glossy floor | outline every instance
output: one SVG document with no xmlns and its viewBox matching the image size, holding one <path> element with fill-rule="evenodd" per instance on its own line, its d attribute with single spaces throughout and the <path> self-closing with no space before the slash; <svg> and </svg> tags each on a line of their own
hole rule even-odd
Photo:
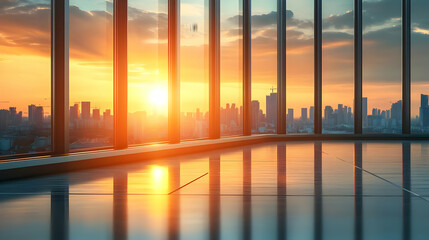
<svg viewBox="0 0 429 240">
<path fill-rule="evenodd" d="M 291 143 L 280 142 L 255 145 L 128 165 L 96 169 L 55 176 L 0 183 L 0 239 L 322 239 L 429 239 L 429 142 L 313 142 Z"/>
</svg>

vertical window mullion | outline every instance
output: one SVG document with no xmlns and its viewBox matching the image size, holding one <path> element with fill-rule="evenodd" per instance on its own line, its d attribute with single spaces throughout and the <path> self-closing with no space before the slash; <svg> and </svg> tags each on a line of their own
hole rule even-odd
<svg viewBox="0 0 429 240">
<path fill-rule="evenodd" d="M 362 62 L 363 64 L 362 57 L 362 22 L 362 0 L 354 0 L 354 6 L 355 4 L 354 11 L 354 134 L 362 134 L 362 126 L 363 120 L 362 122 L 363 117 L 362 112 Z"/>
<path fill-rule="evenodd" d="M 402 134 L 410 134 L 411 118 L 411 101 L 410 97 L 411 93 L 411 38 L 411 0 L 402 0 Z"/>
<path fill-rule="evenodd" d="M 278 0 L 277 3 L 277 66 L 277 122 L 277 134 L 286 134 L 286 0 Z"/>
<path fill-rule="evenodd" d="M 209 0 L 209 138 L 214 139 L 220 138 L 220 0 Z"/>
<path fill-rule="evenodd" d="M 69 0 L 52 0 L 52 4 L 51 39 L 52 43 L 51 44 L 51 78 L 52 84 L 51 89 L 52 93 L 52 124 L 52 151 L 54 155 L 59 155 L 69 153 L 69 114 L 68 110 L 69 102 Z"/>
<path fill-rule="evenodd" d="M 247 136 L 251 135 L 251 127 L 252 123 L 251 114 L 251 36 L 251 0 L 243 0 L 243 117 L 243 135 Z"/>
<path fill-rule="evenodd" d="M 114 19 L 114 149 L 124 149 L 128 147 L 127 134 L 127 90 L 128 86 L 127 81 L 128 81 L 127 50 L 127 14 L 128 0 L 114 0 L 114 13 L 113 11 Z"/>
<path fill-rule="evenodd" d="M 180 44 L 180 0 L 169 0 L 168 3 L 168 90 L 169 94 L 168 109 L 168 137 L 170 143 L 180 143 L 180 77 L 179 60 L 180 52 L 179 54 Z"/>
<path fill-rule="evenodd" d="M 314 79 L 314 107 L 315 105 L 314 112 L 314 134 L 322 134 L 322 0 L 314 0 Z"/>
</svg>

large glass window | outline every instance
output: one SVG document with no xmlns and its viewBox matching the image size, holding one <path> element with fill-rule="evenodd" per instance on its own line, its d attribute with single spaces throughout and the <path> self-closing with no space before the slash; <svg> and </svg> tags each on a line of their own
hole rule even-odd
<svg viewBox="0 0 429 240">
<path fill-rule="evenodd" d="M 242 121 L 243 84 L 242 45 L 242 21 L 240 20 L 242 17 L 242 2 L 238 0 L 222 0 L 220 4 L 221 6 L 221 54 L 220 52 L 221 62 L 220 70 L 221 78 L 221 89 L 220 93 L 221 105 L 220 113 L 221 123 L 221 135 L 241 135 L 243 130 Z"/>
<path fill-rule="evenodd" d="M 402 96 L 401 73 L 401 48 L 401 0 L 385 0 L 379 1 L 367 0 L 363 2 L 363 117 L 363 131 L 366 133 L 400 133 L 402 128 Z"/>
<path fill-rule="evenodd" d="M 252 7 L 251 23 L 252 27 L 252 80 L 252 85 L 251 89 L 252 93 L 251 111 L 252 133 L 276 133 L 277 111 L 277 25 L 277 1 L 272 0 L 264 1 L 252 0 Z"/>
<path fill-rule="evenodd" d="M 104 147 L 113 145 L 113 13 L 113 1 L 97 0 L 88 1 L 82 0 L 70 0 L 70 83 L 70 149 L 95 148 Z"/>
<path fill-rule="evenodd" d="M 412 40 L 411 45 L 412 77 L 411 92 L 411 120 L 412 132 L 417 133 L 429 133 L 429 107 L 428 103 L 429 87 L 429 72 L 426 64 L 429 62 L 429 26 L 427 21 L 429 8 L 429 2 L 422 0 L 416 0 L 411 3 L 412 32 L 411 36 Z"/>
<path fill-rule="evenodd" d="M 324 0 L 322 8 L 323 14 L 323 33 L 322 37 L 323 45 L 323 62 L 322 67 L 323 81 L 322 94 L 323 108 L 322 113 L 323 133 L 349 133 L 354 131 L 352 108 L 354 101 L 354 43 L 353 39 L 354 31 L 353 7 L 354 3 L 353 0 Z"/>
<path fill-rule="evenodd" d="M 130 145 L 151 142 L 167 141 L 168 137 L 168 32 L 168 17 L 167 13 L 168 9 L 167 1 L 161 0 L 156 1 L 148 0 L 129 0 L 128 17 L 128 112 L 128 141 Z"/>
<path fill-rule="evenodd" d="M 51 123 L 50 119 L 51 113 L 51 72 L 50 65 L 51 43 L 50 39 L 51 35 L 50 26 L 51 5 L 49 0 L 30 0 L 26 1 L 1 1 L 0 6 L 0 155 L 7 155 L 51 151 Z"/>
<path fill-rule="evenodd" d="M 195 139 L 208 137 L 208 131 L 209 118 L 208 114 L 209 108 L 209 93 L 208 42 L 208 7 L 205 0 L 182 0 L 180 8 L 181 14 L 180 62 L 180 104 L 181 114 L 180 118 L 181 128 L 181 139 Z"/>
<path fill-rule="evenodd" d="M 287 56 L 286 64 L 287 72 L 286 80 L 287 122 L 287 133 L 313 133 L 314 125 L 314 28 L 314 0 L 291 0 L 287 2 L 287 28 L 286 39 L 287 48 L 286 52 Z"/>
</svg>

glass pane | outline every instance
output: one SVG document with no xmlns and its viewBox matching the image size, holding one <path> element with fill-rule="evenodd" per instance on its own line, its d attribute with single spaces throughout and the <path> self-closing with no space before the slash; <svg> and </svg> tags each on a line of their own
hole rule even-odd
<svg viewBox="0 0 429 240">
<path fill-rule="evenodd" d="M 113 19 L 112 8 L 113 6 L 111 1 L 98 0 L 87 1 L 83 0 L 70 0 L 70 106 L 70 149 L 94 148 L 112 146 L 113 144 L 113 99 Z"/>
<path fill-rule="evenodd" d="M 182 0 L 180 8 L 181 14 L 180 65 L 180 102 L 181 116 L 180 120 L 181 126 L 181 139 L 195 139 L 208 137 L 208 118 L 209 104 L 208 51 L 208 8 L 205 4 L 206 0 Z"/>
<path fill-rule="evenodd" d="M 128 109 L 128 137 L 130 145 L 151 142 L 167 141 L 168 137 L 168 15 L 167 17 L 168 6 L 166 0 L 129 0 L 128 17 Z"/>
<path fill-rule="evenodd" d="M 242 1 L 238 0 L 221 0 L 221 54 L 220 52 L 221 60 L 221 89 L 220 93 L 221 105 L 220 115 L 221 119 L 221 135 L 225 136 L 232 135 L 241 135 L 243 131 L 242 122 L 242 104 L 243 100 L 242 95 L 243 91 L 242 52 L 242 25 L 240 20 L 242 17 Z"/>
<path fill-rule="evenodd" d="M 363 131 L 366 133 L 401 133 L 402 110 L 401 61 L 401 0 L 371 1 L 367 0 L 363 2 L 363 99 Z"/>
<path fill-rule="evenodd" d="M 323 13 L 323 48 L 322 52 L 323 62 L 322 66 L 323 70 L 323 82 L 322 93 L 323 109 L 322 113 L 323 133 L 352 133 L 354 129 L 354 123 L 352 111 L 354 100 L 354 26 L 353 12 L 354 4 L 354 0 L 325 0 L 322 7 Z"/>
<path fill-rule="evenodd" d="M 252 0 L 252 17 L 251 21 L 252 29 L 252 57 L 251 61 L 252 77 L 251 81 L 252 85 L 251 89 L 252 93 L 251 112 L 252 124 L 252 133 L 276 133 L 277 111 L 277 25 L 277 1 L 273 0 L 264 1 Z"/>
<path fill-rule="evenodd" d="M 287 42 L 287 58 L 286 62 L 287 68 L 287 84 L 286 89 L 287 93 L 286 97 L 287 111 L 287 133 L 313 133 L 314 125 L 314 34 L 314 0 L 291 0 L 287 2 Z"/>
<path fill-rule="evenodd" d="M 51 151 L 51 123 L 50 119 L 51 111 L 51 70 L 50 66 L 51 46 L 51 34 L 50 30 L 51 6 L 49 0 L 31 0 L 27 1 L 1 1 L 0 6 L 0 122 L 0 155 L 7 155 Z"/>
<path fill-rule="evenodd" d="M 411 17 L 412 23 L 412 31 L 411 38 L 412 36 L 411 55 L 412 66 L 411 68 L 412 72 L 411 77 L 412 77 L 411 92 L 411 122 L 412 132 L 417 133 L 429 133 L 429 108 L 428 103 L 429 87 L 429 83 L 427 63 L 429 62 L 429 26 L 427 23 L 427 14 L 429 10 L 428 2 L 422 0 L 420 1 L 412 1 Z"/>
</svg>

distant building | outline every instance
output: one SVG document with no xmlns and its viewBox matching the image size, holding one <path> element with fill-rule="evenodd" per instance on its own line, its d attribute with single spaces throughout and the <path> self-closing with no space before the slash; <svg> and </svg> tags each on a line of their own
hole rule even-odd
<svg viewBox="0 0 429 240">
<path fill-rule="evenodd" d="M 9 117 L 10 114 L 8 110 L 3 109 L 1 110 L 0 111 L 0 132 L 2 131 L 6 131 L 8 129 Z"/>
<path fill-rule="evenodd" d="M 258 130 L 259 126 L 259 115 L 260 105 L 259 101 L 255 100 L 251 101 L 251 117 L 252 123 L 251 125 L 253 130 Z"/>
<path fill-rule="evenodd" d="M 270 93 L 270 95 L 267 95 L 266 98 L 266 119 L 267 123 L 272 124 L 275 126 L 276 126 L 277 120 L 277 93 Z"/>
<path fill-rule="evenodd" d="M 90 111 L 91 107 L 90 104 L 91 106 L 90 102 L 81 102 L 82 111 L 81 118 L 84 119 L 90 119 L 91 115 Z"/>
<path fill-rule="evenodd" d="M 94 120 L 100 120 L 100 109 L 93 109 L 93 114 L 92 115 Z"/>
<path fill-rule="evenodd" d="M 294 109 L 290 109 L 292 108 L 288 109 L 287 118 L 287 124 L 292 124 L 294 120 Z"/>
<path fill-rule="evenodd" d="M 314 122 L 314 106 L 310 106 L 309 115 L 310 121 Z"/>
<path fill-rule="evenodd" d="M 42 106 L 37 106 L 35 109 L 33 117 L 33 124 L 38 127 L 42 127 L 43 126 L 44 114 L 44 110 Z"/>
<path fill-rule="evenodd" d="M 301 120 L 305 120 L 304 121 L 308 119 L 307 110 L 307 108 L 301 108 Z"/>
<path fill-rule="evenodd" d="M 362 99 L 362 116 L 363 126 L 366 126 L 367 125 L 368 111 L 368 101 L 366 97 L 365 97 L 363 98 Z"/>
<path fill-rule="evenodd" d="M 427 127 L 429 127 L 429 110 L 428 99 L 428 95 L 421 94 L 421 103 L 419 111 L 419 114 L 420 126 L 424 128 Z"/>
<path fill-rule="evenodd" d="M 71 124 L 72 123 L 73 123 L 79 119 L 79 104 L 75 104 L 72 106 L 70 106 L 69 116 Z"/>
<path fill-rule="evenodd" d="M 392 104 L 391 111 L 391 118 L 392 120 L 396 120 L 396 124 L 399 124 L 401 122 L 402 116 L 402 100 L 397 101 L 397 102 Z"/>
</svg>

